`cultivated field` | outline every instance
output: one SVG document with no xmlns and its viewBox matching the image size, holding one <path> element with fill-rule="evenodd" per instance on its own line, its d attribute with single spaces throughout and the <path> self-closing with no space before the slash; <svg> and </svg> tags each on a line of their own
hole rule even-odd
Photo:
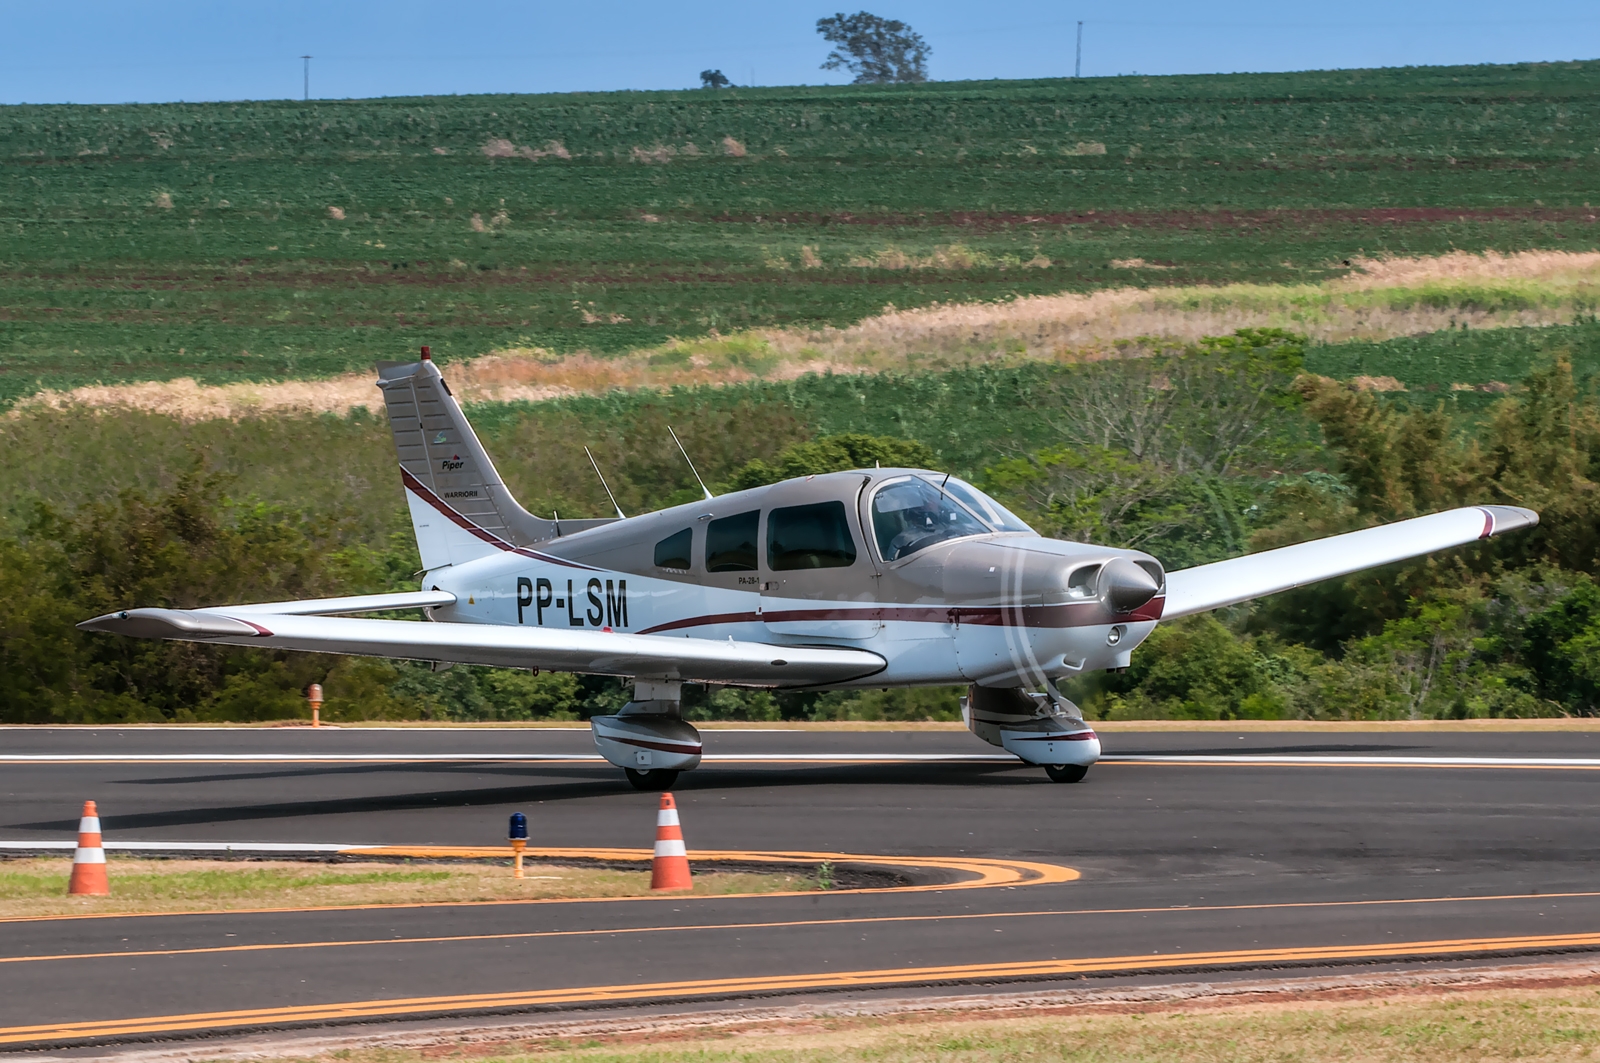
<svg viewBox="0 0 1600 1063">
<path fill-rule="evenodd" d="M 653 349 L 671 365 L 670 341 L 766 329 L 846 328 L 884 310 L 1112 288 L 1231 284 L 1316 284 L 1347 275 L 1361 259 L 1467 251 L 1596 250 L 1600 234 L 1590 202 L 1599 176 L 1591 132 L 1600 113 L 1600 63 L 1264 75 L 330 102 L 3 108 L 0 123 L 0 402 L 48 388 L 144 379 L 265 380 L 356 372 L 430 342 L 445 361 L 509 350 L 597 356 Z M 722 349 L 723 362 L 761 370 L 762 353 Z M 1564 310 L 1539 303 L 1516 311 L 1558 316 Z"/>
</svg>

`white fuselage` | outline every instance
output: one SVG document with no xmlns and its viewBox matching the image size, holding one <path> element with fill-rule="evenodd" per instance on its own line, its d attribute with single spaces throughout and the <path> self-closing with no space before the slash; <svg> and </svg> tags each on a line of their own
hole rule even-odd
<svg viewBox="0 0 1600 1063">
<path fill-rule="evenodd" d="M 426 584 L 455 594 L 457 604 L 432 611 L 437 621 L 592 630 L 758 642 L 792 646 L 846 646 L 875 652 L 888 663 L 881 673 L 840 686 L 876 687 L 975 683 L 986 686 L 1036 685 L 1089 671 L 1126 666 L 1129 652 L 1155 627 L 1155 618 L 1109 623 L 1095 600 L 1041 607 L 971 608 L 934 602 L 908 604 L 778 597 L 762 592 L 762 581 L 752 578 L 747 589 L 728 588 L 599 568 L 529 551 L 500 553 L 436 571 Z M 1053 545 L 1050 540 L 1027 539 L 1033 549 Z"/>
</svg>

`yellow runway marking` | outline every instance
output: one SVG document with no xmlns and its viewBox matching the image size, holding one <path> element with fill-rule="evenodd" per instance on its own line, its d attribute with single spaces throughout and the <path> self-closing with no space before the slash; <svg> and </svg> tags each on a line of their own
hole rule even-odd
<svg viewBox="0 0 1600 1063">
<path fill-rule="evenodd" d="M 110 959 L 392 945 L 404 945 L 688 932 L 723 931 L 909 923 L 936 923 L 960 921 L 1143 914 L 1169 914 L 1309 908 L 1331 908 L 1388 905 L 1410 905 L 1591 898 L 1600 897 L 1600 891 L 1592 892 L 1314 902 L 1288 902 L 1271 904 L 1109 909 L 1070 909 L 940 915 L 911 915 L 756 922 L 620 927 L 574 930 L 516 932 L 422 937 L 262 943 L 170 949 L 0 957 L 0 964 Z"/>
<path fill-rule="evenodd" d="M 392 999 L 210 1012 L 0 1028 L 0 1044 L 126 1037 L 176 1032 L 482 1010 L 706 997 L 849 988 L 871 988 L 947 982 L 1057 978 L 1106 973 L 1193 968 L 1256 966 L 1337 961 L 1460 957 L 1500 952 L 1600 947 L 1600 933 L 1538 936 L 1454 939 L 1270 949 L 1189 952 L 727 978 Z"/>
<path fill-rule="evenodd" d="M 1073 868 L 1037 862 L 963 857 L 917 857 L 793 851 L 690 850 L 690 863 L 779 864 L 852 864 L 901 869 L 937 869 L 972 875 L 971 879 L 943 884 L 867 887 L 826 891 L 830 895 L 901 893 L 1058 884 L 1076 881 L 1082 874 Z M 680 902 L 821 895 L 819 891 L 775 891 L 764 893 L 687 897 L 680 895 L 586 898 L 537 898 L 482 901 L 459 901 L 226 909 L 228 915 L 507 905 L 581 904 L 635 902 Z M 511 847 L 376 846 L 339 849 L 338 855 L 386 858 L 443 859 L 511 858 Z M 649 863 L 653 850 L 610 848 L 529 848 L 524 853 L 531 858 Z M 204 910 L 181 912 L 94 913 L 0 918 L 0 924 L 95 919 L 172 917 L 220 914 Z"/>
</svg>

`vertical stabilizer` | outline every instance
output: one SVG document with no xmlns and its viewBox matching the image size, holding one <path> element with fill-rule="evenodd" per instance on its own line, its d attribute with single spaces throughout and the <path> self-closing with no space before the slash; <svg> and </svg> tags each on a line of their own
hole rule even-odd
<svg viewBox="0 0 1600 1063">
<path fill-rule="evenodd" d="M 380 366 L 378 385 L 383 391 L 423 567 L 430 570 L 550 539 L 558 532 L 555 523 L 530 514 L 511 496 L 425 348 L 422 362 Z"/>
</svg>

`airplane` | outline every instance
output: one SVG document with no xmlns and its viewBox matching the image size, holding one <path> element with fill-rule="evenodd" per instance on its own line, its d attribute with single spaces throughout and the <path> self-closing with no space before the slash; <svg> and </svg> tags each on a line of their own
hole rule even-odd
<svg viewBox="0 0 1600 1063">
<path fill-rule="evenodd" d="M 1157 624 L 1536 525 L 1535 511 L 1503 505 L 1470 506 L 1172 572 L 1146 552 L 1044 538 L 986 493 L 944 471 L 879 467 L 815 475 L 715 496 L 655 512 L 631 517 L 548 521 L 527 511 L 510 495 L 425 346 L 418 362 L 380 365 L 379 375 L 423 570 L 419 591 L 189 609 L 131 608 L 79 623 L 83 631 L 241 646 L 609 675 L 632 681 L 632 698 L 619 712 L 589 720 L 596 748 L 640 790 L 663 790 L 702 761 L 702 736 L 680 713 L 683 682 L 788 690 L 965 685 L 961 716 L 976 736 L 1063 782 L 1079 782 L 1102 753 L 1097 734 L 1059 688 L 1065 679 L 1103 669 L 1120 671 Z M 414 608 L 427 623 L 358 615 Z"/>
</svg>

